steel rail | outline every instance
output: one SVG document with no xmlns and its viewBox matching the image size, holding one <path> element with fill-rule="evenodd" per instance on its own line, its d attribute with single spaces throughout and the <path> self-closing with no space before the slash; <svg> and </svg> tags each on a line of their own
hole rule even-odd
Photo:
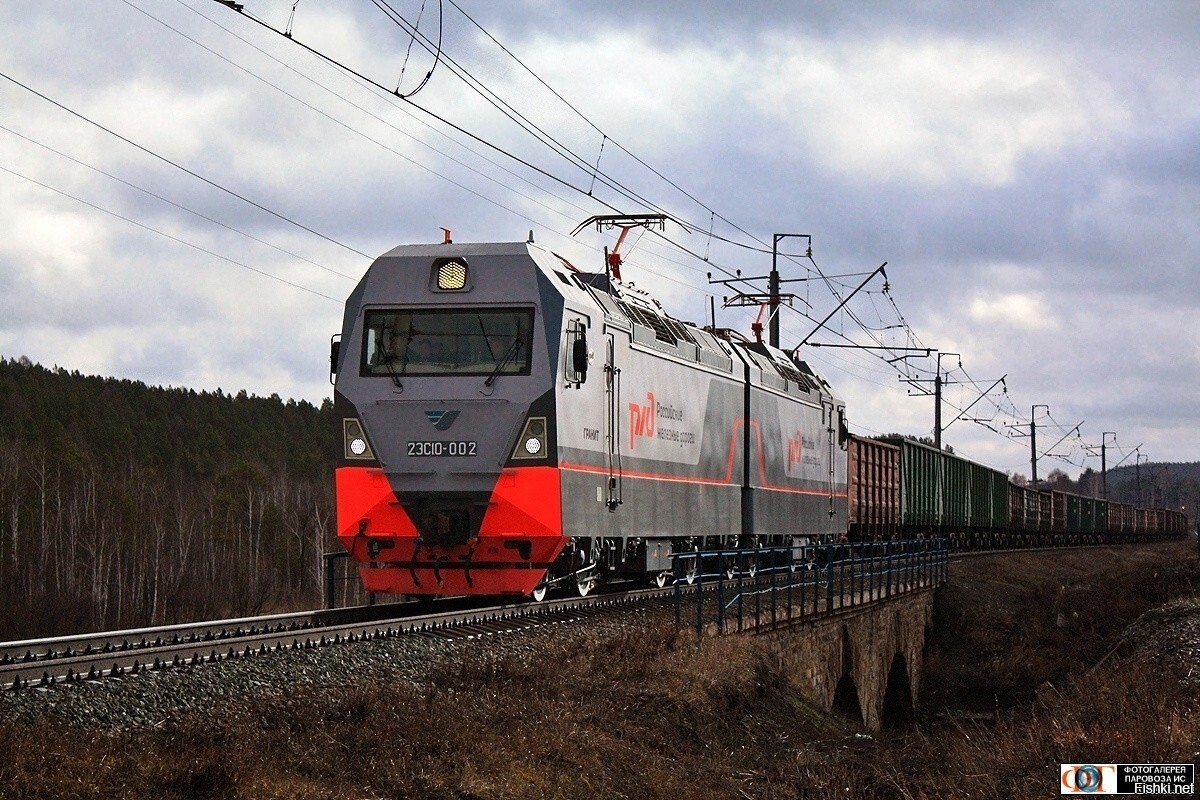
<svg viewBox="0 0 1200 800">
<path fill-rule="evenodd" d="M 443 638 L 471 638 L 512 633 L 570 620 L 579 612 L 669 601 L 675 590 L 668 588 L 629 591 L 533 603 L 517 603 L 429 612 L 429 603 L 404 603 L 286 614 L 4 643 L 0 644 L 0 689 L 16 690 L 204 664 L 286 650 L 312 649 L 342 644 L 415 635 Z"/>
<path fill-rule="evenodd" d="M 267 631 L 300 631 L 374 616 L 396 616 L 391 609 L 399 603 L 377 606 L 364 606 L 341 609 L 308 611 L 207 621 L 24 640 L 0 643 L 0 665 L 41 662 L 100 652 L 107 653 L 127 652 L 182 643 L 212 643 Z"/>
</svg>

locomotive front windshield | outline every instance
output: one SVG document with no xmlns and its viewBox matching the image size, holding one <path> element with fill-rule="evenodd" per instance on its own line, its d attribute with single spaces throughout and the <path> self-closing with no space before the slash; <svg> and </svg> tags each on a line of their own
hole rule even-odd
<svg viewBox="0 0 1200 800">
<path fill-rule="evenodd" d="M 366 312 L 362 374 L 395 377 L 407 375 L 525 375 L 530 374 L 533 314 L 531 309 L 374 310 Z"/>
</svg>

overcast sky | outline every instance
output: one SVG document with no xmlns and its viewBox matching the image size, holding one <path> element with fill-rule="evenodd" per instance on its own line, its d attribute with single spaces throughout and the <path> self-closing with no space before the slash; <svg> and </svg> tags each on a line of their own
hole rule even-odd
<svg viewBox="0 0 1200 800">
<path fill-rule="evenodd" d="M 1108 442 L 1110 468 L 1137 447 L 1154 462 L 1199 459 L 1200 319 L 1200 4 L 1193 2 L 936 3 L 609 2 L 378 0 L 299 0 L 247 0 L 245 10 L 292 41 L 211 0 L 57 0 L 0 7 L 0 355 L 155 384 L 320 400 L 328 396 L 327 342 L 340 326 L 343 300 L 374 257 L 397 244 L 440 240 L 443 225 L 460 241 L 522 241 L 529 234 L 584 268 L 598 268 L 611 235 L 570 231 L 592 214 L 664 210 L 683 223 L 635 240 L 624 277 L 654 292 L 673 315 L 703 324 L 715 294 L 718 325 L 748 332 L 757 309 L 720 308 L 730 290 L 705 278 L 767 273 L 773 233 L 810 234 L 813 258 L 780 259 L 784 279 L 865 273 L 887 261 L 887 293 L 879 276 L 809 341 L 936 348 L 947 377 L 943 422 L 973 404 L 942 436 L 960 452 L 994 466 L 1029 475 L 1029 416 L 1036 414 L 1039 450 L 1084 423 L 1039 464 L 1039 473 L 1101 466 L 1082 446 Z M 856 431 L 932 434 L 934 403 L 916 387 L 929 387 L 937 359 L 897 350 L 805 349 L 805 356 L 845 398 Z M 782 314 L 783 345 L 796 345 L 838 301 L 826 281 L 789 284 L 798 297 Z M 302 43 L 393 91 L 418 92 L 404 102 L 318 59 Z M 554 141 L 554 149 L 496 110 L 505 106 Z M 443 47 L 440 62 L 405 30 L 419 21 L 420 34 Z M 831 282 L 844 298 L 866 275 Z M 801 254 L 808 240 L 787 239 L 780 250 Z"/>
</svg>

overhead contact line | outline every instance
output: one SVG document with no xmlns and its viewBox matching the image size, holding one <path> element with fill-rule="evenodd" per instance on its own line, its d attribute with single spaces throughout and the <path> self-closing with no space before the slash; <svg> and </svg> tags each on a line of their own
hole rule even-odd
<svg viewBox="0 0 1200 800">
<path fill-rule="evenodd" d="M 214 251 L 165 232 L 72 194 L 0 165 L 0 170 L 96 210 L 163 237 L 234 265 L 308 293 L 341 304 L 343 300 L 323 293 L 220 254 Z"/>
<path fill-rule="evenodd" d="M 284 222 L 365 258 L 372 257 L 344 243 L 332 238 L 242 195 L 170 159 L 94 120 L 1 71 L 0 77 L 86 123 L 120 140 L 144 153 L 185 173 L 220 191 L 260 210 Z"/>
</svg>

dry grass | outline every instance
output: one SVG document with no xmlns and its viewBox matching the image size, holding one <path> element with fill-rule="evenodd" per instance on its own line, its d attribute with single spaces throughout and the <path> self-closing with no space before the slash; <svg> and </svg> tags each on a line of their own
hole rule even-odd
<svg viewBox="0 0 1200 800">
<path fill-rule="evenodd" d="M 1170 553 L 1156 559 L 1018 567 L 973 567 L 984 607 L 946 607 L 931 674 L 940 702 L 987 697 L 987 708 L 1006 707 L 995 725 L 935 722 L 883 740 L 860 737 L 853 726 L 809 704 L 766 643 L 750 637 L 700 640 L 665 623 L 631 635 L 572 630 L 497 650 L 478 649 L 431 665 L 431 678 L 419 685 L 403 682 L 301 691 L 283 701 L 245 698 L 236 709 L 163 729 L 116 735 L 68 728 L 0 729 L 0 797 L 317 798 L 844 798 L 1043 797 L 1055 795 L 1060 761 L 1187 761 L 1200 751 L 1200 730 L 1193 701 L 1161 668 L 1112 660 L 1089 675 L 1078 669 L 1106 652 L 1114 635 L 1161 592 L 1182 591 L 1197 577 L 1194 562 L 1171 577 Z M 1139 586 L 1141 600 L 1120 594 Z M 1071 626 L 1056 624 L 1064 609 Z M 983 690 L 968 690 L 982 674 Z"/>
<path fill-rule="evenodd" d="M 1039 687 L 1082 672 L 1103 658 L 1122 629 L 1144 612 L 1178 597 L 1196 597 L 1200 584 L 1194 541 L 1132 548 L 1117 548 L 989 556 L 965 559 L 952 565 L 951 578 L 935 610 L 934 652 L 926 665 L 926 705 L 984 712 L 1032 702 Z"/>
</svg>

